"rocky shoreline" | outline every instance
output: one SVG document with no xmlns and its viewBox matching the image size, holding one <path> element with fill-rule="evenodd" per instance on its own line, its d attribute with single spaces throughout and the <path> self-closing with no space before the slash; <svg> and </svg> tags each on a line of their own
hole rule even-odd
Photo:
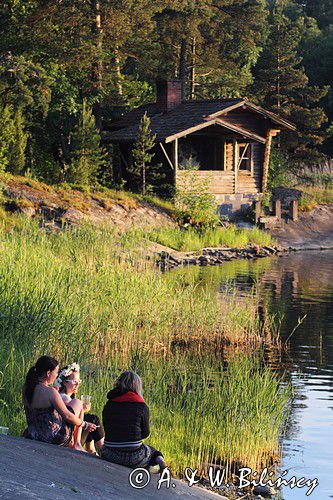
<svg viewBox="0 0 333 500">
<path fill-rule="evenodd" d="M 205 248 L 198 252 L 178 252 L 164 247 L 157 253 L 156 264 L 161 270 L 172 269 L 181 266 L 193 265 L 204 266 L 218 265 L 232 260 L 243 259 L 256 259 L 275 255 L 289 251 L 287 250 L 289 249 L 278 246 L 266 246 L 260 247 L 257 245 L 252 245 L 245 248 Z"/>
</svg>

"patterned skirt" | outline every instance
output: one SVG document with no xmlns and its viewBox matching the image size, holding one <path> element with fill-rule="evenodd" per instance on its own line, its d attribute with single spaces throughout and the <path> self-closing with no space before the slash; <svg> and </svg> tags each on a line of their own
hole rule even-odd
<svg viewBox="0 0 333 500">
<path fill-rule="evenodd" d="M 135 449 L 127 448 L 114 448 L 107 446 L 103 446 L 101 450 L 101 458 L 110 462 L 125 466 L 132 468 L 141 467 L 146 467 L 157 465 L 156 458 L 159 456 L 163 456 L 161 452 L 150 446 L 143 443 L 139 448 Z"/>
</svg>

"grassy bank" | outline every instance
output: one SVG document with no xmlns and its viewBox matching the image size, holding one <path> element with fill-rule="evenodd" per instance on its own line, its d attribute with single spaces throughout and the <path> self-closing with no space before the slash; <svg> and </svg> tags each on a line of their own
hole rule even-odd
<svg viewBox="0 0 333 500">
<path fill-rule="evenodd" d="M 304 192 L 299 202 L 299 207 L 301 211 L 305 211 L 307 212 L 313 210 L 316 206 L 320 205 L 327 204 L 333 205 L 333 188 L 326 186 L 327 187 L 319 186 L 312 187 L 306 186 L 298 186 L 297 188 Z"/>
<path fill-rule="evenodd" d="M 1 234 L 0 249 L 0 299 L 1 372 L 0 377 L 0 425 L 8 425 L 16 434 L 22 431 L 24 423 L 20 392 L 23 379 L 28 368 L 41 353 L 49 353 L 59 358 L 62 363 L 77 360 L 83 365 L 84 390 L 94 394 L 94 411 L 101 412 L 106 393 L 121 370 L 130 367 L 137 369 L 144 379 L 146 397 L 152 409 L 152 434 L 149 442 L 163 450 L 175 473 L 180 474 L 187 464 L 203 470 L 212 462 L 241 463 L 257 468 L 279 454 L 278 430 L 283 424 L 288 392 L 280 389 L 279 380 L 251 357 L 225 363 L 210 353 L 209 346 L 221 347 L 226 341 L 233 344 L 260 344 L 263 333 L 256 312 L 255 297 L 239 304 L 233 294 L 217 299 L 217 291 L 171 273 L 163 275 L 147 260 L 144 238 L 138 243 L 138 232 L 116 233 L 106 228 L 98 230 L 88 227 L 52 234 L 42 231 L 33 223 L 26 223 L 25 227 Z M 173 346 L 185 343 L 195 339 L 196 351 L 193 355 Z"/>
<path fill-rule="evenodd" d="M 186 230 L 179 228 L 170 228 L 168 227 L 158 228 L 150 232 L 149 239 L 156 242 L 179 251 L 196 251 L 206 247 L 220 247 L 243 248 L 251 244 L 255 244 L 260 246 L 271 245 L 275 244 L 275 242 L 269 233 L 263 231 L 256 227 L 251 230 L 245 229 L 239 229 L 234 225 L 226 228 L 220 227 L 201 232 L 194 228 L 190 228 Z"/>
</svg>

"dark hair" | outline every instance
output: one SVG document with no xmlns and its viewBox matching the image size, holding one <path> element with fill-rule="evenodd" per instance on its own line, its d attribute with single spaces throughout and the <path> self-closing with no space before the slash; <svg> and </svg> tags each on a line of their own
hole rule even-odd
<svg viewBox="0 0 333 500">
<path fill-rule="evenodd" d="M 49 356 L 41 356 L 33 367 L 30 368 L 27 374 L 23 390 L 23 398 L 25 403 L 31 404 L 35 388 L 38 382 L 39 378 L 46 374 L 47 371 L 53 371 L 59 364 L 57 360 Z"/>
</svg>

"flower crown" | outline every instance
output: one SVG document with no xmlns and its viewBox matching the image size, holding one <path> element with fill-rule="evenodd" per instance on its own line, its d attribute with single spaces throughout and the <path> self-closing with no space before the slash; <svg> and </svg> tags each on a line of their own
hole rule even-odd
<svg viewBox="0 0 333 500">
<path fill-rule="evenodd" d="M 59 373 L 57 378 L 55 382 L 55 386 L 60 387 L 62 386 L 62 384 L 66 378 L 70 376 L 73 372 L 79 372 L 80 370 L 80 365 L 77 363 L 73 363 L 69 365 L 68 365 L 62 369 Z"/>
</svg>

